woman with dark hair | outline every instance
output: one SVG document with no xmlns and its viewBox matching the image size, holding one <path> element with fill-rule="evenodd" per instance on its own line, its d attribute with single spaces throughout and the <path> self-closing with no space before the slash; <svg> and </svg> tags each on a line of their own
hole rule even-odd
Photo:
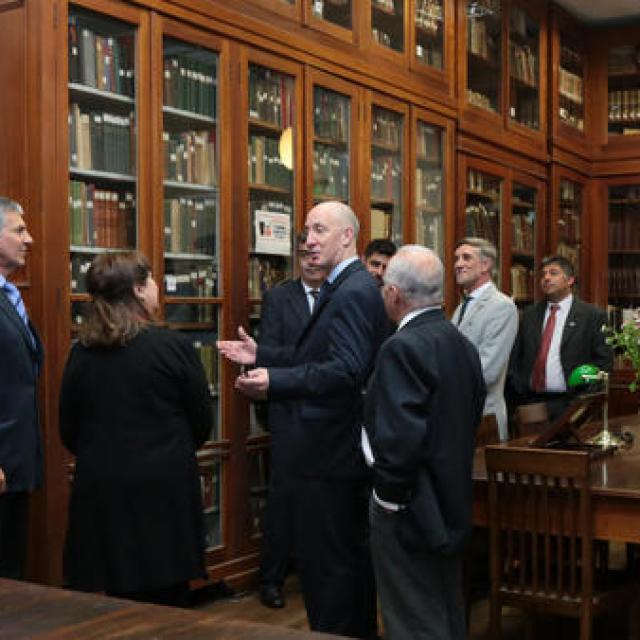
<svg viewBox="0 0 640 640">
<path fill-rule="evenodd" d="M 184 335 L 152 325 L 158 306 L 158 289 L 145 258 L 136 252 L 99 255 L 87 272 L 87 287 L 91 297 L 91 311 L 69 356 L 63 377 L 60 402 L 60 435 L 65 446 L 77 457 L 70 504 L 64 566 L 66 582 L 71 588 L 163 604 L 187 604 L 188 580 L 204 576 L 204 531 L 196 449 L 202 445 L 211 429 L 212 411 L 208 382 L 196 350 Z"/>
</svg>

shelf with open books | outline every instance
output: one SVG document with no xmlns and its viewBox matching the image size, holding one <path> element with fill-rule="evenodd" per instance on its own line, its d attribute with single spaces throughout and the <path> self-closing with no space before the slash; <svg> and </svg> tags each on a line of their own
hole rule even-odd
<svg viewBox="0 0 640 640">
<path fill-rule="evenodd" d="M 370 198 L 370 239 L 387 238 L 399 245 L 403 243 L 403 220 L 404 202 L 405 154 L 404 141 L 406 122 L 405 114 L 373 103 L 371 107 L 370 160 L 371 183 Z"/>
<path fill-rule="evenodd" d="M 137 185 L 135 73 L 135 52 L 136 26 L 76 7 L 70 7 L 68 19 L 68 119 L 69 165 L 68 200 L 71 294 L 80 294 L 86 291 L 85 275 L 95 255 L 100 252 L 128 250 L 137 248 Z M 77 326 L 82 320 L 83 304 L 79 301 L 72 313 L 72 323 Z"/>
</svg>

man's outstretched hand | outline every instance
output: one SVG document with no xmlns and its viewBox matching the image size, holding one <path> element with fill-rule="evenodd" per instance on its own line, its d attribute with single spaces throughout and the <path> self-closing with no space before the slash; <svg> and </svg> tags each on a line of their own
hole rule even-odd
<svg viewBox="0 0 640 640">
<path fill-rule="evenodd" d="M 246 333 L 240 325 L 238 331 L 239 340 L 232 341 L 218 340 L 216 343 L 217 348 L 221 355 L 238 364 L 245 365 L 254 365 L 256 360 L 257 345 L 254 339 Z"/>
</svg>

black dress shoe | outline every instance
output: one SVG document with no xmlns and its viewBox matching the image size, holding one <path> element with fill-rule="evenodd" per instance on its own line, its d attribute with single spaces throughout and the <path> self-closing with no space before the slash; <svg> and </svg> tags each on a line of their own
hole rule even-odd
<svg viewBox="0 0 640 640">
<path fill-rule="evenodd" d="M 266 585 L 260 587 L 260 601 L 264 606 L 272 608 L 283 608 L 285 605 L 285 601 L 280 587 L 276 585 Z"/>
</svg>

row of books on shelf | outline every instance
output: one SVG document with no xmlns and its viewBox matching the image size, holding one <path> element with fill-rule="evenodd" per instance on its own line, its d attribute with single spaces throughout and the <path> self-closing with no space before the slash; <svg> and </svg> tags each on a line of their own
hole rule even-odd
<svg viewBox="0 0 640 640">
<path fill-rule="evenodd" d="M 281 129 L 294 125 L 295 99 L 293 89 L 293 80 L 283 75 L 261 67 L 251 66 L 249 70 L 249 118 L 271 123 Z"/>
<path fill-rule="evenodd" d="M 558 112 L 559 118 L 561 121 L 581 131 L 584 131 L 584 115 L 582 107 L 577 105 L 567 106 L 569 105 L 561 105 Z"/>
<path fill-rule="evenodd" d="M 442 174 L 440 170 L 427 170 L 417 167 L 416 170 L 416 203 L 418 207 L 428 209 L 432 211 L 442 209 Z"/>
<path fill-rule="evenodd" d="M 346 142 L 348 138 L 350 113 L 350 104 L 349 99 L 316 86 L 314 96 L 314 132 L 317 137 L 329 139 L 339 142 Z"/>
<path fill-rule="evenodd" d="M 535 248 L 535 217 L 526 215 L 514 215 L 511 217 L 512 229 L 512 249 L 517 251 L 526 252 L 533 252 Z"/>
<path fill-rule="evenodd" d="M 194 342 L 194 346 L 200 358 L 212 392 L 217 391 L 219 381 L 218 370 L 219 372 L 218 353 L 214 344 L 204 343 L 200 341 Z"/>
<path fill-rule="evenodd" d="M 402 166 L 396 156 L 388 156 L 384 157 L 374 157 L 371 162 L 371 197 L 375 200 L 389 200 L 400 205 L 402 197 Z"/>
<path fill-rule="evenodd" d="M 495 24 L 489 23 L 484 20 L 472 19 L 467 21 L 467 40 L 470 53 L 485 60 L 490 64 L 496 64 L 496 59 L 500 52 L 497 46 L 498 41 L 494 36 L 493 31 L 500 29 L 499 23 Z M 490 24 L 492 28 L 487 28 Z"/>
<path fill-rule="evenodd" d="M 220 468 L 219 463 L 212 467 L 202 467 L 199 469 L 203 506 L 205 510 L 212 510 L 219 509 L 220 505 Z"/>
<path fill-rule="evenodd" d="M 279 147 L 279 140 L 265 136 L 250 136 L 248 148 L 248 158 L 249 184 L 254 185 L 268 185 L 288 190 L 292 189 L 292 171 L 285 166 L 280 156 Z"/>
<path fill-rule="evenodd" d="M 420 125 L 418 133 L 416 136 L 416 155 L 419 160 L 433 160 L 442 161 L 442 130 L 424 125 Z"/>
<path fill-rule="evenodd" d="M 135 151 L 134 114 L 121 115 L 100 111 L 82 111 L 78 104 L 71 103 L 69 115 L 69 139 L 71 167 L 83 170 L 103 171 L 131 175 L 135 166 Z"/>
<path fill-rule="evenodd" d="M 564 96 L 576 103 L 581 104 L 583 103 L 583 78 L 560 67 L 559 72 L 559 91 L 560 95 Z"/>
<path fill-rule="evenodd" d="M 402 48 L 402 34 L 395 35 L 385 29 L 379 27 L 373 26 L 371 32 L 373 41 L 389 48 L 398 49 Z"/>
<path fill-rule="evenodd" d="M 136 225 L 135 198 L 133 193 L 101 189 L 94 184 L 71 180 L 69 184 L 69 220 L 70 244 L 77 246 L 112 248 L 131 248 L 135 247 Z"/>
<path fill-rule="evenodd" d="M 372 144 L 376 143 L 392 147 L 399 148 L 402 140 L 402 129 L 403 131 L 402 119 L 381 111 L 375 111 L 372 123 Z"/>
<path fill-rule="evenodd" d="M 173 302 L 165 305 L 165 321 L 170 324 L 182 325 L 199 324 L 214 325 L 216 321 L 216 307 L 210 304 L 194 303 L 177 303 Z"/>
<path fill-rule="evenodd" d="M 444 217 L 441 213 L 436 213 L 419 208 L 416 212 L 416 240 L 418 244 L 421 244 L 432 249 L 442 257 L 444 254 L 444 242 L 445 238 L 444 231 L 445 226 Z"/>
<path fill-rule="evenodd" d="M 521 264 L 513 264 L 510 270 L 511 276 L 512 295 L 515 301 L 527 301 L 533 299 L 534 285 L 534 271 L 530 268 Z"/>
<path fill-rule="evenodd" d="M 370 211 L 370 233 L 372 238 L 378 239 L 382 238 L 391 239 L 393 230 L 393 214 L 391 211 L 373 207 Z M 398 211 L 395 215 L 399 215 Z"/>
<path fill-rule="evenodd" d="M 216 130 L 203 130 L 199 131 L 189 131 L 178 133 L 162 132 L 165 180 L 213 187 L 217 184 L 216 167 Z"/>
<path fill-rule="evenodd" d="M 163 105 L 213 118 L 216 117 L 216 64 L 213 53 L 209 56 L 213 61 L 205 62 L 200 59 L 195 59 L 187 53 L 186 54 L 166 56 L 163 61 Z"/>
<path fill-rule="evenodd" d="M 467 231 L 467 235 L 476 237 L 480 237 L 490 241 L 495 247 L 500 247 L 499 218 L 498 212 L 492 207 L 486 207 L 482 202 L 469 204 L 466 209 Z"/>
<path fill-rule="evenodd" d="M 216 200 L 208 198 L 166 198 L 164 202 L 164 247 L 166 252 L 212 255 L 216 254 L 216 239 L 217 219 Z"/>
<path fill-rule="evenodd" d="M 492 98 L 488 95 L 482 92 L 473 90 L 471 89 L 467 89 L 467 102 L 472 105 L 479 107 L 486 110 L 492 111 L 496 110 L 494 106 Z"/>
<path fill-rule="evenodd" d="M 467 186 L 470 192 L 480 192 L 486 195 L 487 197 L 496 199 L 500 196 L 501 184 L 500 179 L 485 174 L 475 169 L 469 169 L 467 173 Z"/>
<path fill-rule="evenodd" d="M 562 256 L 568 259 L 574 267 L 576 274 L 579 275 L 580 261 L 580 246 L 575 244 L 570 244 L 564 239 L 560 238 L 557 248 L 557 254 Z"/>
<path fill-rule="evenodd" d="M 558 226 L 558 235 L 561 240 L 572 245 L 578 244 L 581 240 L 581 222 L 580 215 L 574 210 L 570 208 L 560 207 L 559 214 L 557 222 Z"/>
<path fill-rule="evenodd" d="M 628 121 L 636 121 L 640 120 L 640 88 L 609 91 L 608 102 L 608 116 L 609 122 Z"/>
<path fill-rule="evenodd" d="M 629 295 L 639 295 L 640 289 L 640 263 L 635 265 L 631 264 L 620 266 L 613 266 L 609 265 L 609 293 L 610 297 Z"/>
<path fill-rule="evenodd" d="M 284 259 L 280 257 L 267 257 L 254 255 L 249 258 L 249 280 L 248 285 L 250 298 L 261 298 L 264 293 L 271 288 L 288 277 L 290 273 L 289 263 Z"/>
<path fill-rule="evenodd" d="M 537 58 L 536 54 L 529 45 L 521 45 L 511 42 L 510 45 L 510 69 L 511 75 L 523 83 L 531 87 L 536 87 L 538 83 L 537 73 L 538 69 Z"/>
<path fill-rule="evenodd" d="M 98 34 L 81 20 L 78 16 L 70 15 L 68 21 L 68 68 L 69 82 L 81 84 L 104 91 L 108 91 L 128 96 L 134 96 L 135 78 L 134 69 L 135 59 L 134 34 L 106 35 Z"/>
<path fill-rule="evenodd" d="M 417 42 L 415 49 L 415 54 L 417 59 L 424 64 L 438 69 L 442 69 L 443 63 L 443 57 L 441 45 L 427 42 Z"/>
<path fill-rule="evenodd" d="M 637 249 L 640 245 L 640 209 L 636 208 L 632 213 L 627 213 L 616 211 L 610 211 L 609 218 L 609 248 L 614 250 L 619 249 Z"/>
<path fill-rule="evenodd" d="M 329 196 L 338 199 L 347 200 L 349 196 L 349 163 L 348 154 L 320 144 L 316 144 L 313 153 L 314 187 L 313 193 L 317 196 Z"/>
<path fill-rule="evenodd" d="M 415 10 L 415 25 L 419 28 L 433 36 L 437 34 L 440 27 L 443 21 L 443 13 L 442 0 L 417 0 Z"/>
<path fill-rule="evenodd" d="M 217 276 L 217 265 L 212 259 L 211 263 L 178 261 L 166 259 L 165 264 L 165 272 L 164 276 L 165 292 L 168 296 L 206 298 L 214 296 L 216 292 Z M 213 319 L 213 314 L 208 314 L 212 307 L 204 305 L 197 305 L 198 316 L 197 320 L 202 320 L 204 315 L 207 321 Z"/>
</svg>

